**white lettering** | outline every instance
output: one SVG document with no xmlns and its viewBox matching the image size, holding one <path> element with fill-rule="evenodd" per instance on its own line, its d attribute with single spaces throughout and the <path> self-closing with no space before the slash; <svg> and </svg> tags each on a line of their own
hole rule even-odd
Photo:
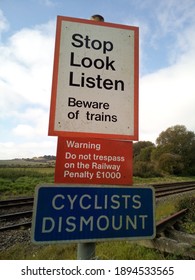
<svg viewBox="0 0 195 280">
<path fill-rule="evenodd" d="M 85 229 L 84 230 L 83 225 L 84 223 L 87 227 L 88 224 L 90 224 L 90 231 L 93 231 L 93 219 L 94 221 L 93 216 L 90 216 L 87 221 L 86 218 L 82 216 L 80 218 L 80 232 L 84 231 Z"/>
<path fill-rule="evenodd" d="M 91 208 L 91 204 L 89 204 L 86 206 L 84 206 L 83 201 L 85 198 L 89 198 L 87 199 L 91 200 L 91 196 L 87 194 L 83 195 L 80 199 L 80 202 L 79 202 L 81 210 L 82 209 L 86 209 L 84 210 Z"/>
<path fill-rule="evenodd" d="M 103 215 L 99 217 L 98 216 L 97 222 L 97 226 L 98 230 L 103 231 L 107 230 L 109 227 L 109 218 L 107 216 Z M 104 222 L 106 224 L 103 226 Z M 103 223 L 102 221 L 103 219 L 104 221 Z M 102 223 L 102 225 L 99 224 Z"/>
<path fill-rule="evenodd" d="M 52 200 L 52 207 L 56 210 L 60 210 L 64 208 L 64 205 L 58 206 L 56 206 L 56 199 L 60 198 L 64 200 L 65 199 L 64 195 L 58 194 L 57 196 L 56 194 Z"/>
<path fill-rule="evenodd" d="M 66 227 L 65 230 L 68 232 L 74 232 L 76 230 L 76 226 L 74 222 L 75 220 L 76 222 L 76 217 L 72 216 L 69 216 L 66 220 L 67 225 L 71 227 L 70 228 Z"/>
<path fill-rule="evenodd" d="M 43 217 L 42 228 L 42 233 L 48 233 L 52 232 L 55 226 L 55 222 L 53 218 L 49 217 Z"/>
<path fill-rule="evenodd" d="M 70 195 L 67 195 L 68 200 L 69 198 L 70 205 L 70 209 L 73 210 L 74 208 L 74 203 L 78 195 L 75 195 L 72 199 Z"/>
</svg>

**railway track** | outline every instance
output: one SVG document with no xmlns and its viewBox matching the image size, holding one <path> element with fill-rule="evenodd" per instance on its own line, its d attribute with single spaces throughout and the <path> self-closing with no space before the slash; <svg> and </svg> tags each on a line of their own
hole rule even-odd
<svg viewBox="0 0 195 280">
<path fill-rule="evenodd" d="M 157 235 L 165 231 L 168 227 L 172 227 L 173 226 L 181 219 L 185 216 L 188 211 L 188 209 L 186 208 L 184 209 L 183 209 L 175 213 L 168 217 L 167 217 L 156 223 L 156 233 Z"/>
<path fill-rule="evenodd" d="M 16 229 L 15 230 L 22 228 L 31 228 L 32 211 L 34 197 L 27 197 L 25 198 L 20 198 L 5 200 L 0 201 L 0 232 Z M 156 199 L 167 196 L 195 190 L 195 180 L 190 182 L 183 182 L 160 184 L 156 184 L 152 185 L 155 189 L 155 195 Z M 26 210 L 19 210 L 24 209 Z M 158 229 L 159 225 L 157 228 Z"/>
<path fill-rule="evenodd" d="M 0 203 L 0 212 L 3 209 L 10 209 L 15 207 L 17 208 L 27 206 L 33 206 L 33 204 L 34 198 L 32 197 L 25 197 L 23 198 L 17 198 L 6 200 L 1 200 Z"/>
<path fill-rule="evenodd" d="M 32 215 L 33 211 L 32 210 L 34 198 L 32 197 L 25 197 L 23 198 L 17 198 L 6 200 L 1 200 L 0 203 L 0 232 L 2 232 L 10 230 L 16 230 L 21 228 L 26 229 L 27 229 L 31 227 L 31 223 Z"/>
<path fill-rule="evenodd" d="M 155 189 L 155 196 L 156 198 L 160 198 L 166 196 L 182 193 L 195 190 L 195 181 L 189 181 L 187 182 L 182 182 L 170 183 L 156 184 L 152 185 Z"/>
</svg>

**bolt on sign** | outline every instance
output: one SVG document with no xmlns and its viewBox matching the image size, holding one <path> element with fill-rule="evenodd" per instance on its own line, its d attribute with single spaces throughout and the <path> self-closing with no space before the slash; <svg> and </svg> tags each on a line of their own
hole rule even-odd
<svg viewBox="0 0 195 280">
<path fill-rule="evenodd" d="M 58 16 L 57 21 L 55 51 L 51 101 L 49 127 L 49 135 L 71 137 L 69 136 L 84 137 L 105 138 L 127 140 L 138 140 L 138 33 L 138 27 L 73 18 Z"/>
<path fill-rule="evenodd" d="M 79 183 L 83 184 L 128 185 L 132 185 L 132 180 L 133 176 L 132 171 L 132 141 L 124 141 L 94 138 L 70 138 L 58 137 L 57 152 L 55 170 L 55 183 Z"/>
</svg>

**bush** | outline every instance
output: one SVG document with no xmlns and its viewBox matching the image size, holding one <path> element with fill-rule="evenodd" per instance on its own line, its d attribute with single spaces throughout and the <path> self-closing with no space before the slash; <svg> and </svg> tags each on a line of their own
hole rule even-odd
<svg viewBox="0 0 195 280">
<path fill-rule="evenodd" d="M 176 206 L 176 210 L 179 211 L 185 208 L 188 208 L 188 211 L 186 215 L 185 216 L 184 223 L 182 224 L 182 228 L 189 233 L 194 234 L 195 232 L 195 197 L 191 196 L 193 197 L 187 197 L 179 201 L 178 205 Z"/>
<path fill-rule="evenodd" d="M 134 163 L 133 168 L 133 175 L 136 176 L 144 178 L 155 177 L 161 177 L 161 173 L 158 171 L 156 167 L 153 163 L 141 161 L 138 161 Z"/>
<path fill-rule="evenodd" d="M 178 212 L 179 211 L 185 208 L 188 208 L 188 212 L 186 216 L 187 219 L 193 222 L 195 222 L 195 197 L 187 197 L 183 199 L 179 201 L 179 202 L 176 208 L 177 208 Z"/>
</svg>

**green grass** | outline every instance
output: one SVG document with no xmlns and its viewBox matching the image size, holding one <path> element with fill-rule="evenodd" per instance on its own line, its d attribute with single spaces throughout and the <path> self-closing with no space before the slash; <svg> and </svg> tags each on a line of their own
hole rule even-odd
<svg viewBox="0 0 195 280">
<path fill-rule="evenodd" d="M 10 196 L 24 195 L 34 195 L 34 189 L 37 184 L 46 183 L 54 183 L 54 167 L 27 167 L 0 167 L 0 199 Z M 171 176 L 163 178 L 144 178 L 134 177 L 133 179 L 134 185 L 144 185 L 157 183 L 161 183 L 179 181 L 195 180 L 195 177 L 180 177 Z"/>
<path fill-rule="evenodd" d="M 54 168 L 38 167 L 24 167 L 20 168 L 16 167 L 8 167 L 4 168 L 0 168 L 0 199 L 12 196 L 16 196 L 21 195 L 25 196 L 30 195 L 34 195 L 34 190 L 36 185 L 43 183 L 53 183 L 54 181 Z"/>
<path fill-rule="evenodd" d="M 42 245 L 42 246 L 30 244 L 17 244 L 4 251 L 0 251 L 0 260 L 77 260 L 77 244 L 70 244 L 66 245 L 62 244 L 54 245 Z M 158 251 L 154 249 L 146 248 L 142 246 L 136 244 L 132 241 L 112 241 L 110 242 L 100 242 L 96 244 L 96 257 L 101 260 L 166 260 L 181 259 L 181 257 L 175 256 L 171 254 L 165 254 Z"/>
<path fill-rule="evenodd" d="M 56 245 L 45 245 L 39 246 L 31 244 L 15 244 L 15 245 L 11 247 L 3 252 L 0 251 L 0 260 L 53 260 L 60 260 L 64 259 L 68 260 L 72 260 L 76 259 L 76 245 L 64 245 L 60 244 Z"/>
<path fill-rule="evenodd" d="M 176 257 L 177 256 L 170 255 L 166 255 L 156 250 L 144 247 L 136 244 L 135 242 L 131 241 L 119 241 L 115 242 L 106 242 L 98 243 L 96 247 L 96 254 L 100 259 L 105 260 L 166 260 L 175 259 Z"/>
<path fill-rule="evenodd" d="M 182 177 L 180 176 L 167 176 L 165 177 L 153 177 L 149 178 L 133 177 L 133 184 L 136 185 L 140 185 L 144 184 L 145 185 L 149 184 L 166 183 L 176 182 L 189 181 L 195 181 L 195 176 Z"/>
</svg>

